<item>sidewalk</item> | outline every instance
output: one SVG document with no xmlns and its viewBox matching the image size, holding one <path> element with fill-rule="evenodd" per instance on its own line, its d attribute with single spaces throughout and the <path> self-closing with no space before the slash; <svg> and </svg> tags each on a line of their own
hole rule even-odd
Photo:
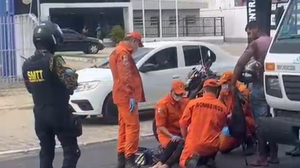
<svg viewBox="0 0 300 168">
<path fill-rule="evenodd" d="M 0 111 L 0 116 L 1 114 L 0 121 L 0 156 L 1 152 L 13 150 L 23 150 L 25 151 L 30 149 L 39 147 L 39 142 L 35 134 L 34 129 L 34 122 L 33 113 L 31 109 L 20 110 L 17 109 L 13 110 L 4 110 Z M 79 143 L 83 144 L 97 142 L 105 141 L 117 138 L 118 129 L 117 125 L 113 126 L 109 125 L 101 125 L 99 120 L 94 120 L 94 119 L 83 126 L 83 135 L 79 139 Z M 141 123 L 141 135 L 146 135 L 152 133 L 152 121 L 145 121 Z"/>
<path fill-rule="evenodd" d="M 20 88 L 14 88 L 4 89 L 0 87 L 0 93 L 1 91 L 0 98 L 0 113 L 1 111 L 1 110 L 18 109 L 31 108 L 33 103 L 32 104 L 32 99 L 30 95 L 25 88 L 26 87 Z M 68 60 L 66 60 L 67 64 L 73 68 L 76 69 L 80 69 L 94 65 L 94 63 L 83 62 Z M 20 85 L 24 85 L 24 84 L 20 82 Z"/>
</svg>

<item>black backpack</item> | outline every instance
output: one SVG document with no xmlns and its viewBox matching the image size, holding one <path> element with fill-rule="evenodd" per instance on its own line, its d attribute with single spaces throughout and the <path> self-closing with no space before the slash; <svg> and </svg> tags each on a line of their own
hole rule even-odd
<svg viewBox="0 0 300 168">
<path fill-rule="evenodd" d="M 228 126 L 230 133 L 231 136 L 235 138 L 241 139 L 245 139 L 247 135 L 247 128 L 246 117 L 243 109 L 243 105 L 245 102 L 242 95 L 239 91 L 237 87 L 235 92 L 236 96 L 234 98 L 234 105 L 230 122 L 229 122 Z"/>
<path fill-rule="evenodd" d="M 247 167 L 248 166 L 248 162 L 246 156 L 246 151 L 245 153 L 246 148 L 246 144 L 247 132 L 247 128 L 246 117 L 243 108 L 243 104 L 245 104 L 245 101 L 242 95 L 238 89 L 237 87 L 235 91 L 236 96 L 234 98 L 234 105 L 230 122 L 229 122 L 228 126 L 231 137 L 235 138 L 240 139 L 242 143 L 241 143 L 245 159 L 245 163 Z"/>
</svg>

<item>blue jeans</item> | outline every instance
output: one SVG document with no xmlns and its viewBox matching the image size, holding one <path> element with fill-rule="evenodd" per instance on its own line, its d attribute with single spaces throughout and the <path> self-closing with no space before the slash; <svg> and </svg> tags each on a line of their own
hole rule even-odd
<svg viewBox="0 0 300 168">
<path fill-rule="evenodd" d="M 271 116 L 270 112 L 270 108 L 267 103 L 265 97 L 264 91 L 264 87 L 262 86 L 257 86 L 257 85 L 252 87 L 250 97 L 250 101 L 253 114 L 253 115 L 256 121 L 259 117 L 269 117 Z"/>
</svg>

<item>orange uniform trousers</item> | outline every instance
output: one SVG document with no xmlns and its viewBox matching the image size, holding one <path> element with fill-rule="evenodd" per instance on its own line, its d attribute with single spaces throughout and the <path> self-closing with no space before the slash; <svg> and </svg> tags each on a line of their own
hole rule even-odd
<svg viewBox="0 0 300 168">
<path fill-rule="evenodd" d="M 219 148 L 215 147 L 215 148 L 210 146 L 200 145 L 196 145 L 198 144 L 186 142 L 180 158 L 180 166 L 183 168 L 184 168 L 188 159 L 192 157 L 192 155 L 196 153 L 200 155 L 202 157 L 208 157 L 215 156 L 216 154 L 219 150 Z"/>
<path fill-rule="evenodd" d="M 130 111 L 130 107 L 129 102 L 126 104 L 117 104 L 118 109 L 119 113 L 119 122 L 118 143 L 118 148 L 117 146 L 118 153 L 124 153 L 126 158 L 132 155 L 133 155 L 138 151 L 139 141 L 140 126 L 138 110 L 138 105 L 136 104 L 134 109 L 131 113 Z"/>
</svg>

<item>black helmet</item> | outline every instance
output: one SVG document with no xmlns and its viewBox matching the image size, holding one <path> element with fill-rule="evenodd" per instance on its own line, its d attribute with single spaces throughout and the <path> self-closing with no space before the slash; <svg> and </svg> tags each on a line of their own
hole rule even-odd
<svg viewBox="0 0 300 168">
<path fill-rule="evenodd" d="M 55 52 L 57 45 L 63 42 L 63 34 L 60 28 L 57 24 L 50 22 L 52 21 L 46 21 L 48 22 L 43 22 L 36 26 L 33 32 L 33 42 L 37 50 L 41 49 L 45 49 L 53 53 Z"/>
</svg>

